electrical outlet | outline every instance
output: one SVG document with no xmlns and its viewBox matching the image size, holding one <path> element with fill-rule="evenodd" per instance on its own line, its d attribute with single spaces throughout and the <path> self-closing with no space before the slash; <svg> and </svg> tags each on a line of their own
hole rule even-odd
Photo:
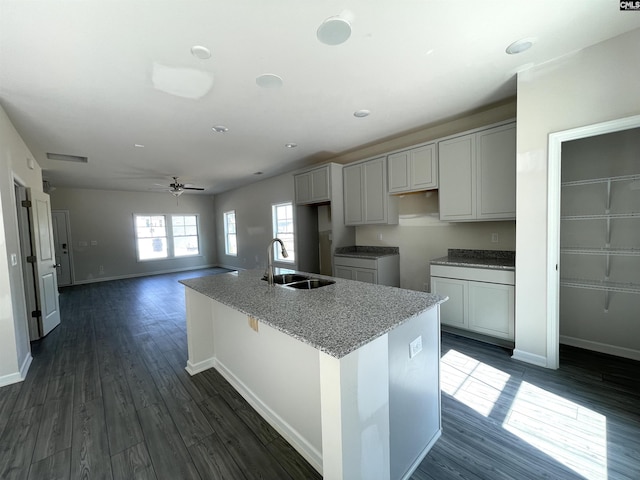
<svg viewBox="0 0 640 480">
<path fill-rule="evenodd" d="M 99 274 L 104 274 L 104 269 L 103 265 L 100 265 L 99 268 Z"/>
<path fill-rule="evenodd" d="M 248 319 L 249 327 L 253 330 L 257 332 L 258 332 L 258 321 L 255 317 L 249 316 L 248 315 Z"/>
<path fill-rule="evenodd" d="M 377 239 L 378 241 L 382 241 L 382 233 L 378 233 L 377 235 Z"/>
<path fill-rule="evenodd" d="M 499 237 L 498 233 L 492 233 L 491 238 L 491 242 L 494 243 L 498 243 L 499 241 Z"/>
<path fill-rule="evenodd" d="M 411 342 L 409 346 L 410 348 L 410 358 L 412 358 L 419 353 L 422 349 L 422 338 L 423 337 L 419 336 Z"/>
</svg>

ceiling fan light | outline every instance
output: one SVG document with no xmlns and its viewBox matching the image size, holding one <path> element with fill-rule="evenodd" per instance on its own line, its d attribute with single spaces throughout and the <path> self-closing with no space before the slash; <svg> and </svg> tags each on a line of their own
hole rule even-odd
<svg viewBox="0 0 640 480">
<path fill-rule="evenodd" d="M 176 190 L 172 190 L 171 192 L 173 196 L 178 197 L 185 191 L 181 189 L 174 189 Z"/>
</svg>

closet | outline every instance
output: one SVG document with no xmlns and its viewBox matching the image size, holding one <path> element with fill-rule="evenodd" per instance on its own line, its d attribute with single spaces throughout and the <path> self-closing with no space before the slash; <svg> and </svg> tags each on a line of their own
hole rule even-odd
<svg viewBox="0 0 640 480">
<path fill-rule="evenodd" d="M 630 358 L 640 359 L 640 128 L 564 142 L 562 146 L 561 177 L 560 275 L 560 343 L 571 345 Z"/>
</svg>

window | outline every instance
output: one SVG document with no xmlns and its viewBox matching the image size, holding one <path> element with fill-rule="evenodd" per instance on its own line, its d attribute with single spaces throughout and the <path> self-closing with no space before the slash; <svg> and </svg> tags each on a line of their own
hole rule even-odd
<svg viewBox="0 0 640 480">
<path fill-rule="evenodd" d="M 198 215 L 134 215 L 135 232 L 138 261 L 199 255 Z"/>
<path fill-rule="evenodd" d="M 237 256 L 237 239 L 236 224 L 235 211 L 224 212 L 224 222 L 225 244 L 225 253 L 228 255 Z"/>
<path fill-rule="evenodd" d="M 294 262 L 295 258 L 294 226 L 293 219 L 293 208 L 292 203 L 285 203 L 281 204 L 272 205 L 273 229 L 274 237 L 279 238 L 283 241 L 289 257 L 284 258 L 281 253 L 281 249 L 277 242 L 274 246 L 274 259 L 277 261 L 290 262 Z"/>
</svg>

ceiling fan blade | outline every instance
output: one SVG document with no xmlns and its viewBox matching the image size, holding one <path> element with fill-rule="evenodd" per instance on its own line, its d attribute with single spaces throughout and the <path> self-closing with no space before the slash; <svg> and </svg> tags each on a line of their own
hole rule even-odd
<svg viewBox="0 0 640 480">
<path fill-rule="evenodd" d="M 184 190 L 198 190 L 202 191 L 206 189 L 205 188 L 195 187 L 183 187 Z"/>
</svg>

